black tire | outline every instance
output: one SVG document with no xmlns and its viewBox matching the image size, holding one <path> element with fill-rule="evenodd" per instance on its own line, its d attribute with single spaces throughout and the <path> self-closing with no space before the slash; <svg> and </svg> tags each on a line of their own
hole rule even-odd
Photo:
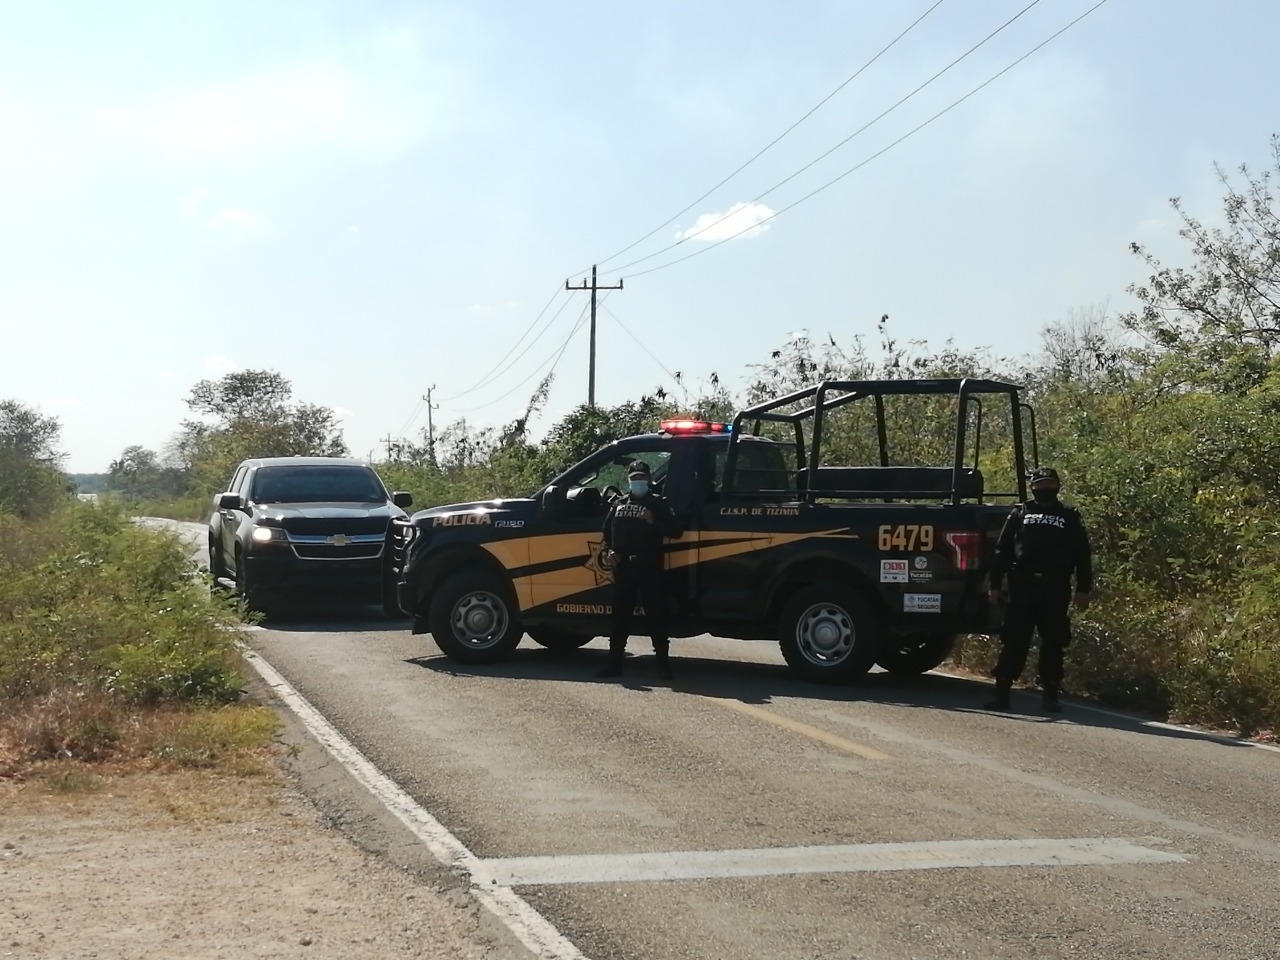
<svg viewBox="0 0 1280 960">
<path fill-rule="evenodd" d="M 550 650 L 557 651 L 567 651 L 580 648 L 594 639 L 594 635 L 587 635 L 571 633 L 559 630 L 544 628 L 534 628 L 527 633 L 534 642 Z"/>
<path fill-rule="evenodd" d="M 922 674 L 937 667 L 949 657 L 955 645 L 956 636 L 948 633 L 934 634 L 929 633 L 888 637 L 877 658 L 877 664 L 890 674 L 906 676 Z"/>
<path fill-rule="evenodd" d="M 779 633 L 782 653 L 790 668 L 805 681 L 824 683 L 849 683 L 865 675 L 875 663 L 882 644 L 882 627 L 862 593 L 845 585 L 834 583 L 819 583 L 799 590 L 785 605 L 780 616 Z"/>
<path fill-rule="evenodd" d="M 216 596 L 225 596 L 229 593 L 224 586 L 219 580 L 230 577 L 221 558 L 221 547 L 210 534 L 208 546 L 208 568 L 211 579 L 211 592 Z"/>
<path fill-rule="evenodd" d="M 407 615 L 399 606 L 397 591 L 397 574 L 394 568 L 389 564 L 385 564 L 381 587 L 381 604 L 383 615 L 389 619 L 404 619 Z"/>
<path fill-rule="evenodd" d="M 249 575 L 243 552 L 238 550 L 236 554 L 236 566 L 235 575 L 236 595 L 249 613 L 266 613 L 261 598 L 261 591 Z"/>
<path fill-rule="evenodd" d="M 446 656 L 459 662 L 471 664 L 495 663 L 507 658 L 516 648 L 524 634 L 518 620 L 513 594 L 508 581 L 488 572 L 466 572 L 450 577 L 433 593 L 428 613 L 428 622 L 435 642 Z"/>
</svg>

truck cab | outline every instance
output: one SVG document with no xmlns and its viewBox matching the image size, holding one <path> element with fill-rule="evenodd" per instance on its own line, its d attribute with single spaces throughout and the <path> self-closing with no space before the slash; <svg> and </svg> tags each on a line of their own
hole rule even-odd
<svg viewBox="0 0 1280 960">
<path fill-rule="evenodd" d="M 830 381 L 745 409 L 729 424 L 693 419 L 664 421 L 657 432 L 622 439 L 597 450 L 526 497 L 433 507 L 397 524 L 398 600 L 419 633 L 430 632 L 444 654 L 464 662 L 494 662 L 510 654 L 525 633 L 543 646 L 572 649 L 608 632 L 612 616 L 612 573 L 600 530 L 609 506 L 625 487 L 625 467 L 636 459 L 650 464 L 654 486 L 682 521 L 683 532 L 664 544 L 673 637 L 709 635 L 779 642 L 788 664 L 804 679 L 846 683 L 875 666 L 907 674 L 930 669 L 946 658 L 957 634 L 994 632 L 999 616 L 987 605 L 985 573 L 996 537 L 1012 504 L 1026 497 L 1022 415 L 1029 410 L 1012 384 L 982 380 L 905 380 L 901 381 Z M 894 463 L 886 410 L 887 397 L 926 397 L 950 407 L 945 462 L 931 465 Z M 981 468 L 980 440 L 984 401 L 1006 423 L 1009 490 L 989 490 Z M 867 412 L 865 433 L 837 427 L 838 412 L 861 402 Z M 863 452 L 852 465 L 825 461 L 841 444 Z"/>
</svg>

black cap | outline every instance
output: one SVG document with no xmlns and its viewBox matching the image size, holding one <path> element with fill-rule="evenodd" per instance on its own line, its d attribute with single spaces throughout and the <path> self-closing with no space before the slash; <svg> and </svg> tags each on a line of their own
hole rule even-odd
<svg viewBox="0 0 1280 960">
<path fill-rule="evenodd" d="M 1061 484 L 1060 478 L 1056 469 L 1050 467 L 1043 466 L 1033 469 L 1028 475 L 1028 480 L 1032 483 L 1043 481 L 1050 481 Z"/>
<path fill-rule="evenodd" d="M 649 465 L 644 460 L 636 460 L 629 464 L 628 469 L 628 477 L 642 475 L 649 478 L 651 472 Z"/>
</svg>

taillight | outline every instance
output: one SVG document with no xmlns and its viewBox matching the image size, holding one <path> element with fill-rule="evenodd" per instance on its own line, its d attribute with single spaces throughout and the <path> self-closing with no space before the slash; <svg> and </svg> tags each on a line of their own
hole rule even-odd
<svg viewBox="0 0 1280 960">
<path fill-rule="evenodd" d="M 953 564 L 956 569 L 963 571 L 976 570 L 981 564 L 983 553 L 984 537 L 980 531 L 953 531 L 945 534 L 945 540 L 951 548 Z"/>
</svg>

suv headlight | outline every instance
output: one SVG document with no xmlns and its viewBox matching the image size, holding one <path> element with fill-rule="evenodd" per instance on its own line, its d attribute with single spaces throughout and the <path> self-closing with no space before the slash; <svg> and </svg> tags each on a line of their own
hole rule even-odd
<svg viewBox="0 0 1280 960">
<path fill-rule="evenodd" d="M 255 526 L 251 535 L 254 542 L 263 543 L 275 540 L 282 540 L 286 537 L 283 528 L 263 526 Z"/>
</svg>

